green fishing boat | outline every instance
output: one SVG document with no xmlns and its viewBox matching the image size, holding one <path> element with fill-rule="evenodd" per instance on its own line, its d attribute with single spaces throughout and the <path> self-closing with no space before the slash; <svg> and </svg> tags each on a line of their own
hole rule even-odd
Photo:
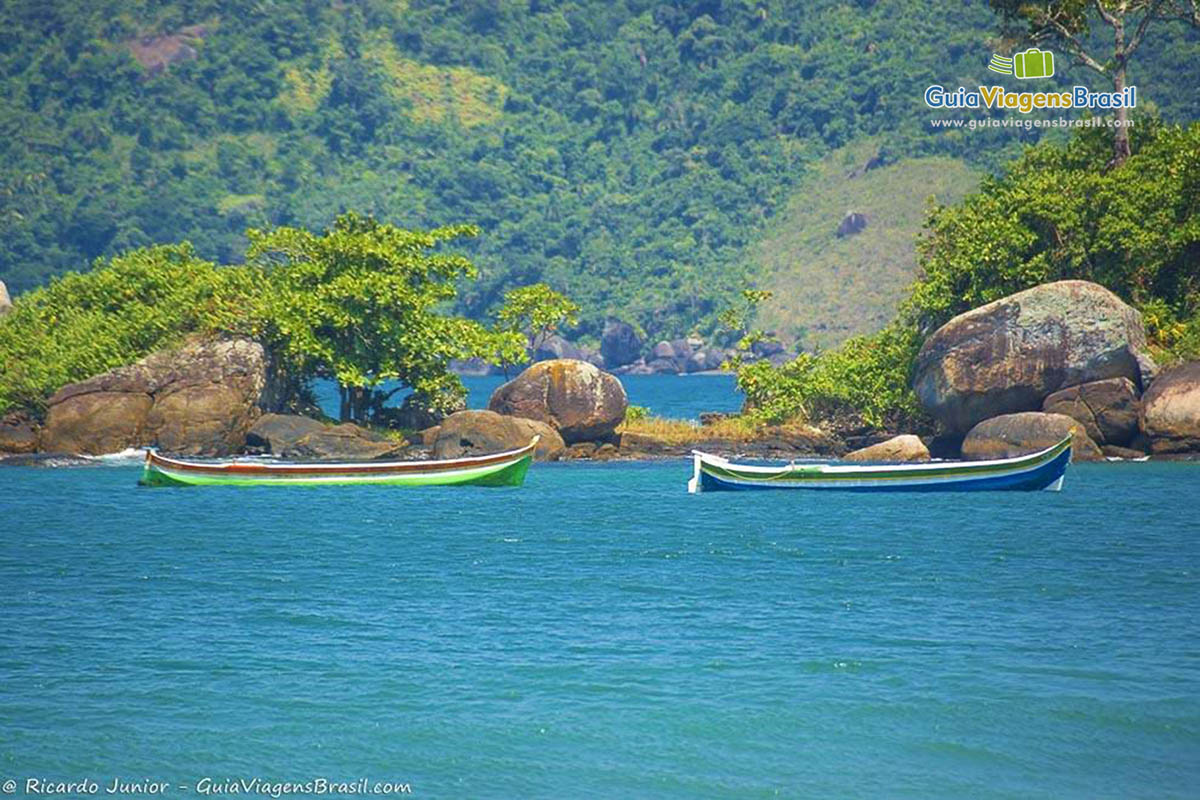
<svg viewBox="0 0 1200 800">
<path fill-rule="evenodd" d="M 152 450 L 147 452 L 144 468 L 139 484 L 146 486 L 192 486 L 215 485 L 250 486 L 349 485 L 441 486 L 450 485 L 500 486 L 521 486 L 540 438 L 535 436 L 526 446 L 514 450 L 483 456 L 440 460 L 344 463 L 336 462 L 291 463 L 238 460 L 215 462 L 188 461 L 162 455 Z"/>
</svg>

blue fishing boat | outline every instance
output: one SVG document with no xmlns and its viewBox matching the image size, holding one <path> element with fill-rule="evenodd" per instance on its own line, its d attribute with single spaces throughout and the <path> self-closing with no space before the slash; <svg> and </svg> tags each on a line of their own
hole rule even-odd
<svg viewBox="0 0 1200 800">
<path fill-rule="evenodd" d="M 835 463 L 768 465 L 737 464 L 721 457 L 697 451 L 693 451 L 693 475 L 688 484 L 689 493 L 750 490 L 793 489 L 859 491 L 906 491 L 911 492 L 1005 490 L 1031 491 L 1044 490 L 1061 491 L 1065 472 L 1071 460 L 1071 437 L 1067 438 L 1044 450 L 1011 458 L 979 461 L 934 462 L 914 464 L 853 464 Z"/>
</svg>

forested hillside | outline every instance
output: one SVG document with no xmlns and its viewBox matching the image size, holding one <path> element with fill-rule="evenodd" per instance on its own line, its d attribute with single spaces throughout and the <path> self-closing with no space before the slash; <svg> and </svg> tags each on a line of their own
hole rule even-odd
<svg viewBox="0 0 1200 800">
<path fill-rule="evenodd" d="M 242 260 L 247 228 L 286 224 L 320 229 L 346 208 L 413 228 L 473 222 L 483 231 L 468 247 L 483 276 L 460 300 L 463 312 L 487 314 L 505 288 L 544 280 L 583 305 L 580 335 L 595 334 L 606 313 L 616 312 L 660 336 L 708 328 L 730 292 L 763 276 L 760 239 L 814 162 L 867 136 L 878 137 L 883 164 L 927 155 L 961 159 L 977 170 L 994 169 L 1039 131 L 931 132 L 920 92 L 931 82 L 971 85 L 983 79 L 990 52 L 1008 47 L 996 39 L 996 18 L 983 2 L 962 2 L 937 10 L 916 0 L 785 2 L 781 0 L 574 0 L 341 0 L 2 0 L 0 24 L 0 278 L 18 293 L 99 257 L 152 243 L 191 240 L 200 256 L 227 263 Z M 1195 31 L 1167 24 L 1154 31 L 1130 77 L 1167 120 L 1200 118 L 1200 70 Z M 1056 83 L 1083 82 L 1063 60 Z"/>
</svg>

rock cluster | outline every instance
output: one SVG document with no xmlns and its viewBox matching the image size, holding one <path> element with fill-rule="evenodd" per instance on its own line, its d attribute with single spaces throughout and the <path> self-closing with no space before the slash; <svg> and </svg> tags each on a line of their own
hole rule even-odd
<svg viewBox="0 0 1200 800">
<path fill-rule="evenodd" d="M 654 345 L 646 356 L 613 371 L 617 374 L 683 374 L 718 370 L 733 353 L 723 348 L 705 344 L 702 340 L 677 339 L 669 341 L 660 341 Z"/>
<path fill-rule="evenodd" d="M 965 433 L 981 421 L 1002 414 L 1041 410 L 1046 397 L 1061 389 L 1111 378 L 1126 378 L 1140 391 L 1153 375 L 1154 365 L 1147 352 L 1145 332 L 1140 314 L 1102 286 L 1082 281 L 1059 281 L 1020 292 L 955 317 L 932 334 L 922 346 L 915 365 L 914 388 L 921 403 L 948 430 Z"/>
<path fill-rule="evenodd" d="M 267 357 L 260 344 L 248 339 L 235 339 L 191 341 L 177 349 L 156 352 L 137 362 L 62 388 L 49 399 L 45 426 L 41 433 L 40 450 L 97 455 L 150 444 L 173 453 L 218 456 L 240 451 L 248 431 L 260 414 L 262 398 L 274 396 Z"/>
<path fill-rule="evenodd" d="M 955 317 L 928 337 L 919 354 L 914 371 L 914 388 L 923 407 L 952 435 L 964 436 L 961 453 L 968 458 L 993 458 L 1033 451 L 1050 445 L 1070 433 L 1075 439 L 1074 459 L 1200 452 L 1200 362 L 1180 365 L 1159 373 L 1148 351 L 1141 315 L 1103 287 L 1083 281 L 1059 281 L 1023 291 Z"/>
</svg>

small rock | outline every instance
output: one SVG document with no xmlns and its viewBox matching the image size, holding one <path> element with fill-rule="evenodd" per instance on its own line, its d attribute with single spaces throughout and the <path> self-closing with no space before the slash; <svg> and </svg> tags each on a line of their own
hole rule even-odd
<svg viewBox="0 0 1200 800">
<path fill-rule="evenodd" d="M 17 454 L 26 454 L 35 452 L 38 448 L 38 430 L 35 421 L 23 412 L 11 412 L 0 419 L 0 453 Z"/>
<path fill-rule="evenodd" d="M 866 215 L 858 212 L 848 212 L 842 220 L 837 229 L 836 235 L 839 239 L 859 233 L 867 227 L 868 219 Z"/>
<path fill-rule="evenodd" d="M 570 445 L 562 454 L 561 458 L 566 460 L 587 459 L 591 458 L 595 453 L 597 449 L 597 445 L 593 442 L 581 442 Z"/>
<path fill-rule="evenodd" d="M 404 443 L 393 441 L 351 423 L 345 423 L 313 431 L 303 436 L 281 453 L 283 457 L 292 460 L 304 460 L 361 461 L 395 459 L 401 458 Z"/>
<path fill-rule="evenodd" d="M 0 280 L 0 317 L 12 310 L 12 303 L 4 282 Z"/>
<path fill-rule="evenodd" d="M 755 355 L 761 358 L 767 358 L 771 356 L 785 352 L 785 348 L 783 344 L 777 340 L 773 339 L 765 339 L 754 342 L 751 346 L 751 352 Z"/>
<path fill-rule="evenodd" d="M 464 376 L 482 376 L 493 375 L 502 373 L 502 368 L 489 363 L 478 357 L 462 360 L 457 359 L 450 362 L 449 369 L 456 374 Z"/>
<path fill-rule="evenodd" d="M 644 359 L 639 359 L 633 363 L 617 369 L 613 374 L 644 375 L 655 374 L 655 370 L 648 365 Z"/>
<path fill-rule="evenodd" d="M 1130 448 L 1113 445 L 1106 445 L 1101 448 L 1103 453 L 1106 458 L 1114 458 L 1126 460 L 1135 460 L 1145 458 L 1147 454 L 1142 451 Z"/>
<path fill-rule="evenodd" d="M 640 357 L 643 346 L 643 341 L 632 325 L 614 318 L 610 318 L 606 321 L 601 338 L 600 351 L 606 366 L 610 368 L 620 367 L 634 362 Z"/>
<path fill-rule="evenodd" d="M 619 455 L 619 451 L 616 445 L 610 442 L 607 442 L 600 445 L 592 455 L 593 459 L 599 461 L 606 461 L 615 458 Z"/>
<path fill-rule="evenodd" d="M 281 454 L 306 435 L 324 429 L 325 425 L 319 421 L 305 416 L 268 413 L 260 417 L 248 431 L 246 437 L 246 446 L 264 453 Z"/>
<path fill-rule="evenodd" d="M 930 460 L 930 453 L 920 438 L 914 435 L 900 435 L 885 441 L 851 452 L 844 456 L 844 460 L 855 462 L 922 462 Z"/>
<path fill-rule="evenodd" d="M 1141 428 L 1150 441 L 1151 449 L 1154 454 L 1200 452 L 1200 360 L 1176 366 L 1163 371 L 1154 381 L 1142 399 Z"/>
<path fill-rule="evenodd" d="M 1047 396 L 1042 411 L 1067 415 L 1082 423 L 1091 439 L 1101 445 L 1127 446 L 1138 432 L 1140 408 L 1136 387 L 1127 377 L 1119 377 L 1072 386 Z"/>
<path fill-rule="evenodd" d="M 620 434 L 619 451 L 625 456 L 659 456 L 671 453 L 678 449 L 668 444 L 657 437 L 645 433 L 624 432 Z"/>
<path fill-rule="evenodd" d="M 448 414 L 467 409 L 465 398 L 455 398 L 447 411 L 439 410 L 423 393 L 413 392 L 406 397 L 398 408 L 385 408 L 379 416 L 378 422 L 387 427 L 399 430 L 417 431 L 439 424 Z"/>
<path fill-rule="evenodd" d="M 445 419 L 439 429 L 433 444 L 434 457 L 440 459 L 489 454 L 515 449 L 527 445 L 535 434 L 541 437 L 535 453 L 537 460 L 555 460 L 565 448 L 564 440 L 553 427 L 540 421 L 519 417 L 502 415 L 493 411 L 468 410 L 458 412 Z"/>
<path fill-rule="evenodd" d="M 675 350 L 671 343 L 667 341 L 659 341 L 652 349 L 649 357 L 648 362 L 655 360 L 662 359 L 673 360 L 675 357 Z"/>
<path fill-rule="evenodd" d="M 1088 437 L 1084 428 L 1079 422 L 1065 415 L 1039 412 L 1021 412 L 999 416 L 983 421 L 971 429 L 962 443 L 962 456 L 968 460 L 982 460 L 1008 458 L 1029 454 L 1052 446 L 1068 435 L 1073 436 L 1072 455 L 1073 461 L 1093 461 L 1102 459 L 1102 454 L 1098 446 Z"/>
<path fill-rule="evenodd" d="M 674 358 L 655 358 L 646 365 L 647 372 L 643 373 L 631 370 L 629 374 L 677 374 L 680 368 Z"/>
<path fill-rule="evenodd" d="M 544 339 L 533 353 L 531 360 L 535 362 L 557 359 L 568 359 L 585 360 L 585 354 L 579 347 L 556 334 L 551 334 Z"/>
</svg>

